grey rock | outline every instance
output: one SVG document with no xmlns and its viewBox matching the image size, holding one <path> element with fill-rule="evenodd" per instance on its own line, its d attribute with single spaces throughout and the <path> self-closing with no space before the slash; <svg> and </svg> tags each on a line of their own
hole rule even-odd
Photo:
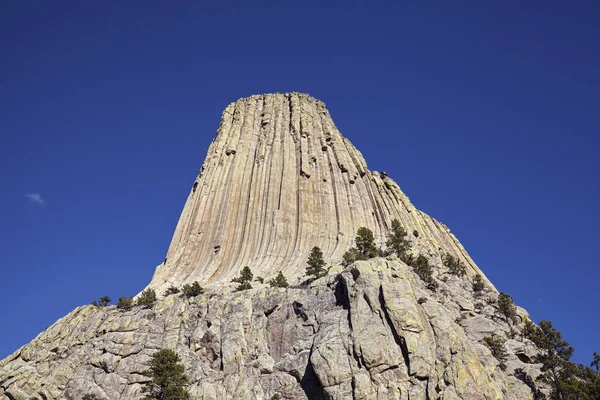
<svg viewBox="0 0 600 400">
<path fill-rule="evenodd" d="M 467 316 L 458 325 L 447 305 L 451 301 L 427 289 L 411 268 L 398 260 L 375 259 L 355 263 L 338 274 L 326 276 L 305 287 L 278 290 L 262 287 L 242 292 L 210 289 L 196 299 L 189 300 L 180 294 L 161 298 L 153 309 L 124 312 L 115 308 L 79 307 L 44 331 L 34 340 L 0 363 L 0 399 L 17 398 L 78 399 L 86 393 L 93 393 L 104 399 L 133 399 L 141 397 L 141 390 L 147 378 L 142 375 L 152 353 L 163 347 L 172 348 L 179 353 L 191 379 L 190 391 L 196 399 L 268 399 L 275 394 L 291 399 L 406 399 L 423 398 L 498 399 L 502 398 L 529 399 L 528 388 L 497 368 L 497 362 L 480 342 L 481 335 L 507 328 L 480 315 Z M 508 340 L 506 346 L 516 367 L 525 365 L 535 374 L 535 365 L 521 362 L 524 356 L 532 357 L 537 349 L 528 341 Z M 427 301 L 420 305 L 417 299 L 427 294 Z"/>
</svg>

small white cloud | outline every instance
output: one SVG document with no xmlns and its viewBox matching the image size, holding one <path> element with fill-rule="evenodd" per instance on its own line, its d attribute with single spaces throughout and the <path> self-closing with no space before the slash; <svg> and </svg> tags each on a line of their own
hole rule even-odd
<svg viewBox="0 0 600 400">
<path fill-rule="evenodd" d="M 38 205 L 43 205 L 46 203 L 45 202 L 40 193 L 29 193 L 24 196 L 30 201 L 33 203 L 40 204 Z"/>
</svg>

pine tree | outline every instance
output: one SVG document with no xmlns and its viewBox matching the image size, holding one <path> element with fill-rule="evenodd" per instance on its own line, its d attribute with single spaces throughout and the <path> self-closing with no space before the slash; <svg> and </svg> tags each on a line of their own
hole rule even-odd
<svg viewBox="0 0 600 400">
<path fill-rule="evenodd" d="M 381 252 L 375 244 L 374 240 L 374 236 L 372 231 L 365 227 L 360 227 L 357 232 L 355 239 L 355 244 L 357 249 L 361 254 L 367 258 L 371 258 L 380 256 Z"/>
<path fill-rule="evenodd" d="M 482 277 L 480 274 L 476 274 L 478 275 L 475 275 L 472 286 L 473 291 L 476 293 L 477 293 L 483 290 L 485 287 Z"/>
<path fill-rule="evenodd" d="M 509 321 L 513 321 L 516 317 L 516 308 L 513 301 L 512 297 L 506 293 L 503 292 L 499 294 L 498 301 L 498 308 L 499 312 L 505 316 Z"/>
<path fill-rule="evenodd" d="M 439 285 L 434 279 L 432 275 L 432 270 L 426 257 L 420 254 L 411 264 L 414 271 L 423 281 L 427 283 L 427 287 L 432 291 L 436 291 Z"/>
<path fill-rule="evenodd" d="M 444 265 L 448 268 L 450 273 L 457 276 L 461 277 L 466 274 L 466 266 L 457 258 L 448 253 L 446 253 L 442 258 Z"/>
<path fill-rule="evenodd" d="M 599 375 L 600 373 L 600 354 L 597 354 L 595 351 L 593 354 L 593 360 L 591 364 L 590 365 L 591 367 L 595 367 L 597 375 Z"/>
<path fill-rule="evenodd" d="M 180 289 L 174 286 L 170 286 L 165 292 L 164 296 L 168 296 L 173 294 L 177 294 L 180 293 Z"/>
<path fill-rule="evenodd" d="M 172 350 L 168 349 L 164 349 L 153 354 L 150 363 L 149 369 L 143 372 L 143 375 L 151 378 L 144 388 L 144 392 L 149 394 L 142 399 L 145 400 L 186 400 L 190 399 L 190 394 L 185 388 L 189 381 L 189 379 L 185 373 L 184 367 L 180 362 L 180 357 Z"/>
<path fill-rule="evenodd" d="M 342 264 L 345 268 L 351 264 L 356 261 L 362 260 L 366 260 L 368 258 L 362 254 L 355 248 L 353 247 L 344 253 L 343 258 Z"/>
<path fill-rule="evenodd" d="M 393 219 L 391 227 L 391 232 L 389 232 L 387 238 L 386 245 L 390 251 L 396 254 L 399 258 L 403 258 L 405 254 L 409 251 L 411 246 L 409 241 L 406 239 L 407 233 L 405 229 L 400 224 L 399 220 Z"/>
<path fill-rule="evenodd" d="M 130 295 L 129 297 L 121 296 L 118 301 L 117 309 L 121 309 L 126 311 L 129 310 L 134 307 L 133 306 L 134 304 L 133 299 Z"/>
<path fill-rule="evenodd" d="M 323 253 L 319 247 L 315 246 L 312 249 L 307 261 L 308 266 L 306 269 L 306 275 L 313 276 L 317 279 L 323 276 L 325 276 L 327 272 L 325 268 L 325 262 L 323 258 Z"/>
<path fill-rule="evenodd" d="M 146 308 L 152 308 L 157 299 L 155 291 L 152 289 L 145 289 L 140 295 L 137 300 L 136 305 L 138 306 L 142 306 Z"/>
<path fill-rule="evenodd" d="M 106 307 L 111 301 L 110 297 L 106 296 L 103 296 L 105 297 L 101 297 L 98 301 L 93 301 L 92 304 L 93 305 L 97 307 Z"/>
<path fill-rule="evenodd" d="M 247 290 L 252 288 L 252 287 L 251 283 L 253 278 L 253 274 L 248 266 L 245 266 L 240 272 L 240 276 L 236 278 L 232 279 L 231 283 L 232 281 L 240 284 L 235 288 L 239 291 Z"/>
<path fill-rule="evenodd" d="M 194 281 L 191 285 L 189 284 L 185 284 L 182 288 L 182 290 L 185 296 L 190 297 L 195 297 L 203 293 L 203 289 L 199 283 L 198 281 Z"/>
<path fill-rule="evenodd" d="M 269 283 L 271 287 L 274 287 L 285 288 L 289 286 L 287 280 L 281 271 L 279 271 L 279 272 L 275 278 L 270 280 Z"/>
<path fill-rule="evenodd" d="M 543 365 L 541 369 L 542 373 L 537 379 L 551 387 L 551 400 L 595 400 L 600 399 L 600 378 L 591 368 L 581 365 L 577 366 L 569 361 L 574 349 L 567 341 L 563 340 L 561 333 L 553 327 L 551 321 L 541 321 L 539 327 L 527 320 L 524 330 L 524 336 L 533 341 L 540 350 L 534 361 Z"/>
<path fill-rule="evenodd" d="M 541 381 L 551 386 L 554 398 L 562 400 L 566 399 L 562 382 L 565 377 L 565 373 L 570 376 L 571 372 L 568 367 L 568 362 L 574 350 L 569 343 L 562 339 L 562 334 L 552 326 L 551 321 L 541 321 L 539 327 L 534 328 L 528 337 L 536 344 L 541 351 L 535 358 L 535 361 L 542 364 L 542 374 L 537 378 Z"/>
<path fill-rule="evenodd" d="M 505 362 L 508 355 L 505 349 L 504 344 L 505 342 L 500 336 L 494 335 L 492 336 L 487 336 L 483 338 L 485 343 L 488 347 L 493 355 L 499 362 L 499 368 L 503 370 L 503 371 L 507 369 Z"/>
</svg>

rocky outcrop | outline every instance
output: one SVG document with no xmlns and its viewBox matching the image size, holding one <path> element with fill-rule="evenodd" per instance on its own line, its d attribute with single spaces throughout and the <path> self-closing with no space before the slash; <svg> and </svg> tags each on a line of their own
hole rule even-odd
<svg viewBox="0 0 600 400">
<path fill-rule="evenodd" d="M 468 280 L 448 275 L 439 264 L 436 270 L 441 288 L 432 293 L 407 265 L 396 259 L 379 258 L 357 262 L 348 268 L 312 283 L 284 289 L 275 289 L 256 283 L 254 289 L 237 293 L 232 286 L 189 299 L 181 294 L 165 296 L 151 309 L 137 307 L 130 311 L 122 311 L 113 306 L 102 308 L 91 306 L 80 307 L 50 327 L 30 343 L 0 363 L 0 399 L 80 399 L 85 393 L 92 393 L 103 399 L 136 399 L 147 378 L 141 375 L 151 354 L 160 348 L 173 348 L 181 355 L 191 380 L 190 391 L 193 399 L 270 399 L 276 394 L 285 399 L 530 399 L 532 394 L 526 385 L 498 368 L 498 363 L 482 343 L 481 330 L 504 334 L 521 328 L 519 324 L 511 326 L 495 313 L 494 292 L 490 290 L 476 299 L 486 302 L 485 308 L 476 309 Z M 516 335 L 508 349 L 510 368 L 522 368 L 535 376 L 536 366 L 522 356 L 532 344 Z M 521 309 L 520 318 L 527 317 Z M 479 323 L 480 317 L 489 322 Z"/>
<path fill-rule="evenodd" d="M 394 218 L 399 219 L 407 230 L 414 245 L 421 253 L 433 255 L 448 252 L 458 257 L 468 266 L 469 274 L 480 273 L 478 268 L 446 226 L 416 209 L 394 181 L 384 173 L 370 172 L 361 154 L 336 128 L 324 104 L 303 93 L 253 95 L 231 104 L 224 111 L 216 137 L 210 146 L 204 163 L 192 186 L 176 229 L 164 263 L 157 268 L 150 286 L 163 292 L 168 286 L 196 281 L 209 286 L 229 282 L 243 266 L 249 266 L 256 274 L 269 278 L 281 271 L 293 279 L 304 274 L 305 262 L 313 245 L 323 249 L 325 260 L 334 265 L 338 264 L 344 252 L 352 246 L 356 230 L 362 226 L 369 227 L 381 243 Z"/>
</svg>

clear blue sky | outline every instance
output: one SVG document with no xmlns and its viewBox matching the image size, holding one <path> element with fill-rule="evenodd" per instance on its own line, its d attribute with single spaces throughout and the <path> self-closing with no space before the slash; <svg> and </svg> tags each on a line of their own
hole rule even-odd
<svg viewBox="0 0 600 400">
<path fill-rule="evenodd" d="M 152 1 L 96 2 L 0 1 L 0 172 L 3 186 L 0 195 L 0 358 L 11 353 L 75 307 L 107 294 L 114 299 L 139 292 L 149 281 L 156 265 L 162 262 L 183 204 L 216 130 L 225 105 L 242 97 L 263 92 L 304 91 L 326 102 L 339 129 L 362 151 L 372 170 L 386 170 L 420 209 L 448 224 L 494 284 L 528 310 L 536 321 L 550 318 L 576 348 L 575 362 L 590 363 L 592 351 L 600 351 L 599 272 L 597 255 L 600 229 L 600 0 L 550 1 L 368 2 L 248 2 Z"/>
</svg>

